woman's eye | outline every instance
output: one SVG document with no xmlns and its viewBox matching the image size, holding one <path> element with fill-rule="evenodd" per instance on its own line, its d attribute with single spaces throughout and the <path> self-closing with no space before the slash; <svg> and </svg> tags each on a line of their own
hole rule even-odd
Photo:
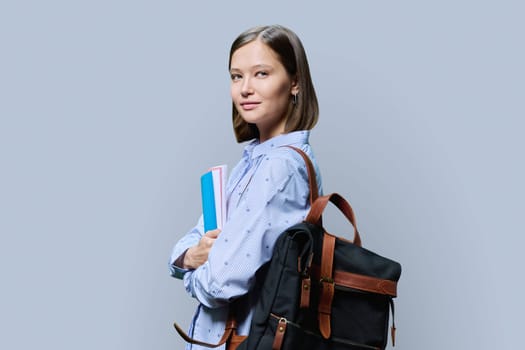
<svg viewBox="0 0 525 350">
<path fill-rule="evenodd" d="M 256 76 L 259 77 L 264 77 L 268 76 L 268 73 L 264 71 L 260 71 L 256 73 Z"/>
<path fill-rule="evenodd" d="M 231 74 L 231 80 L 233 81 L 237 81 L 241 79 L 242 78 L 240 74 Z"/>
</svg>

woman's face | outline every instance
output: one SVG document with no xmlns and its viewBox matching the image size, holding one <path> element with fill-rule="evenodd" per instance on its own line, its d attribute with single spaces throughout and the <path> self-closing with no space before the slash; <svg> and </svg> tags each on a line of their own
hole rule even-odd
<svg viewBox="0 0 525 350">
<path fill-rule="evenodd" d="M 255 124 L 259 131 L 261 142 L 284 132 L 287 113 L 291 103 L 291 94 L 298 94 L 298 87 L 296 83 L 288 74 L 273 50 L 259 40 L 255 40 L 239 48 L 233 53 L 230 64 L 231 82 L 231 94 L 233 102 L 240 115 L 246 122 Z"/>
</svg>

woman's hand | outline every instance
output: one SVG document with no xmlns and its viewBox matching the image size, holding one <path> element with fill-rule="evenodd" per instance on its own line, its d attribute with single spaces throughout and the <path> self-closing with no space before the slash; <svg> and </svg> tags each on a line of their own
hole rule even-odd
<svg viewBox="0 0 525 350">
<path fill-rule="evenodd" d="M 220 229 L 217 229 L 209 231 L 202 237 L 197 245 L 189 248 L 186 252 L 183 263 L 183 268 L 188 269 L 196 269 L 207 261 L 209 252 L 215 241 L 221 231 Z"/>
</svg>

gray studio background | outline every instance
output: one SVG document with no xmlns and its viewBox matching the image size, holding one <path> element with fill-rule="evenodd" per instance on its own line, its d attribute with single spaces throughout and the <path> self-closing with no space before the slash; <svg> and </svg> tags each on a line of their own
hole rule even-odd
<svg viewBox="0 0 525 350">
<path fill-rule="evenodd" d="M 520 1 L 279 1 L 251 2 L 232 1 L 5 1 L 0 4 L 0 349 L 182 349 L 183 343 L 171 328 L 172 320 L 188 325 L 194 305 L 185 294 L 181 282 L 168 277 L 167 260 L 173 243 L 195 223 L 200 210 L 199 175 L 209 166 L 225 162 L 233 167 L 243 148 L 235 143 L 230 123 L 229 78 L 226 69 L 230 42 L 243 30 L 256 24 L 281 23 L 297 31 L 306 47 L 321 107 L 320 121 L 310 138 L 323 173 L 325 192 L 338 191 L 353 203 L 365 246 L 402 263 L 403 269 L 396 306 L 397 349 L 508 349 L 520 347 L 525 307 L 523 295 L 523 159 L 524 75 L 523 20 L 524 7 Z M 352 230 L 331 210 L 330 231 L 346 235 Z"/>
</svg>

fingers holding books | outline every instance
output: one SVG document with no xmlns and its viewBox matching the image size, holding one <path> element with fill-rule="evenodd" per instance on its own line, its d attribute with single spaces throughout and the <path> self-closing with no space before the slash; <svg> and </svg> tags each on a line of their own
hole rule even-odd
<svg viewBox="0 0 525 350">
<path fill-rule="evenodd" d="M 206 232 L 206 234 L 202 237 L 197 245 L 189 248 L 186 252 L 183 264 L 185 269 L 196 269 L 207 261 L 209 252 L 214 243 L 218 236 L 221 231 L 220 229 L 215 229 Z"/>
</svg>

